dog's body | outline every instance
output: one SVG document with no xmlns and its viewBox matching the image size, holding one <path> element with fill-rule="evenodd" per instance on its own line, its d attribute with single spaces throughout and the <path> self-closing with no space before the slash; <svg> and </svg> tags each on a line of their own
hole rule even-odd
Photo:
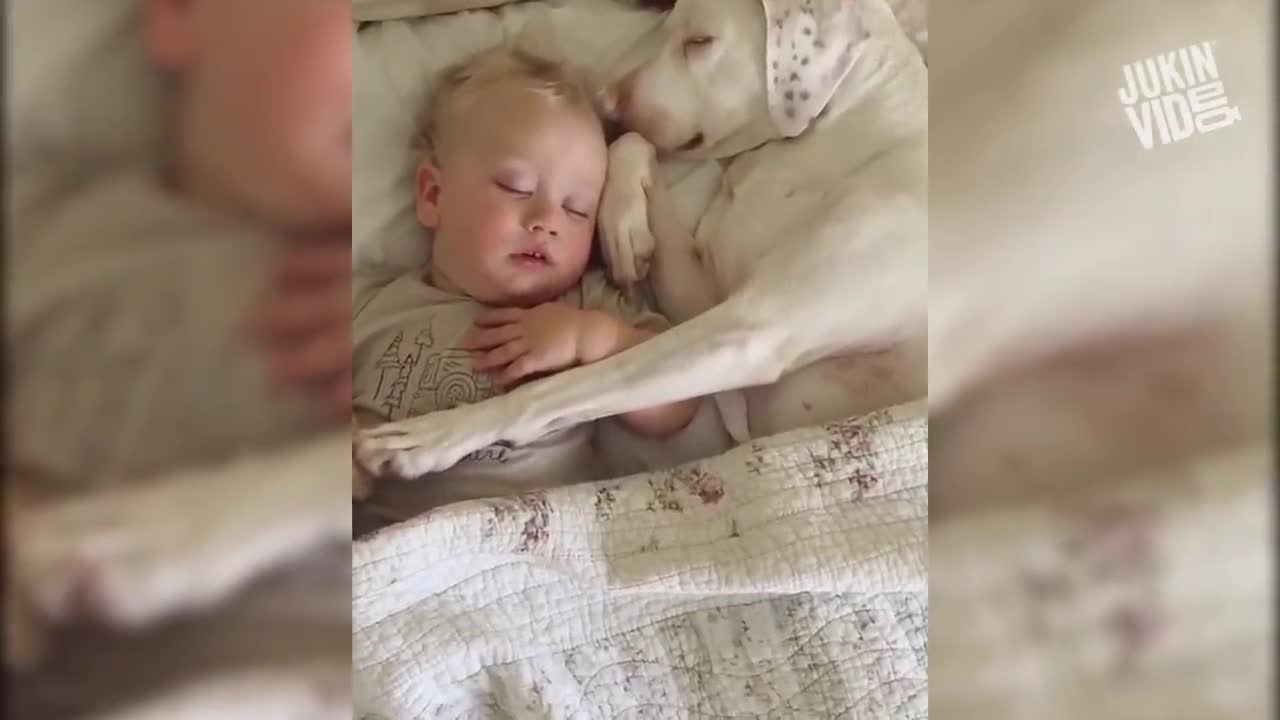
<svg viewBox="0 0 1280 720">
<path fill-rule="evenodd" d="M 691 247 L 704 262 L 706 275 L 722 302 L 757 277 L 771 273 L 778 254 L 810 251 L 819 259 L 828 253 L 831 265 L 810 280 L 825 286 L 815 305 L 797 305 L 793 322 L 807 323 L 810 314 L 837 313 L 850 320 L 854 306 L 842 304 L 844 282 L 864 282 L 863 291 L 883 290 L 883 302 L 896 302 L 894 285 L 905 293 L 924 292 L 918 275 L 926 265 L 927 140 L 919 131 L 926 111 L 919 105 L 906 113 L 898 127 L 906 138 L 873 131 L 861 137 L 875 140 L 860 147 L 855 135 L 861 130 L 857 118 L 838 114 L 828 126 L 820 120 L 811 133 L 786 144 L 770 145 L 738 158 L 728 169 L 725 185 L 699 226 Z M 804 366 L 793 368 L 774 383 L 745 388 L 749 436 L 762 437 L 800 427 L 830 422 L 923 397 L 927 390 L 925 333 L 912 333 L 909 324 L 864 338 L 850 338 L 851 344 Z M 890 225 L 868 242 L 892 247 L 863 246 L 865 254 L 892 253 L 896 258 L 841 256 L 818 242 L 855 243 L 864 222 L 877 218 Z M 872 159 L 868 156 L 895 140 L 903 146 Z M 875 314 L 884 305 L 869 304 Z M 654 270 L 660 272 L 664 261 L 658 260 Z M 861 280 L 863 273 L 873 274 L 874 279 Z M 800 248 L 812 240 L 814 248 Z M 665 306 L 670 296 L 659 296 Z"/>
<path fill-rule="evenodd" d="M 452 465 L 465 455 L 498 440 L 524 444 L 553 429 L 671 401 L 746 389 L 749 434 L 759 436 L 921 398 L 925 391 L 924 345 L 927 284 L 927 75 L 922 58 L 883 1 L 817 4 L 817 15 L 782 1 L 765 4 L 769 20 L 756 4 L 683 0 L 642 50 L 649 55 L 611 90 L 619 120 L 662 152 L 702 158 L 735 157 L 692 242 L 651 180 L 653 153 L 633 134 L 615 144 L 602 212 L 608 260 L 617 280 L 638 280 L 653 253 L 655 289 L 666 310 L 680 325 L 614 358 L 538 381 L 488 402 L 374 428 L 361 434 L 356 457 L 372 470 L 412 477 Z M 798 50 L 791 75 L 777 68 L 783 43 L 805 46 L 803 65 L 820 74 L 804 78 Z M 691 60 L 689 38 L 713 38 L 711 48 Z"/>
<path fill-rule="evenodd" d="M 932 40 L 933 146 L 930 265 L 931 510 L 937 516 L 1046 488 L 1079 490 L 1092 479 L 1112 481 L 1128 473 L 1175 467 L 1207 451 L 1266 440 L 1271 408 L 1269 174 L 1270 97 L 1265 74 L 1267 37 L 1264 2 L 1079 2 L 1063 5 L 986 0 L 974 3 L 936 5 L 934 20 L 947 31 Z M 1143 150 L 1117 97 L 1126 64 L 1202 42 L 1212 42 L 1227 101 L 1241 110 L 1241 122 L 1173 144 Z"/>
<path fill-rule="evenodd" d="M 755 277 L 774 273 L 779 254 L 808 251 L 831 258 L 829 270 L 856 276 L 873 268 L 864 263 L 863 270 L 842 269 L 837 252 L 823 247 L 800 248 L 812 238 L 851 243 L 859 225 L 878 215 L 902 223 L 901 232 L 912 233 L 889 252 L 903 254 L 878 270 L 885 274 L 870 282 L 910 284 L 917 269 L 906 265 L 912 255 L 922 268 L 927 258 L 912 242 L 924 242 L 922 223 L 927 193 L 927 138 L 920 133 L 928 120 L 921 87 L 903 88 L 902 96 L 921 98 L 920 105 L 903 105 L 901 112 L 871 120 L 839 106 L 853 93 L 842 91 L 808 133 L 784 143 L 771 143 L 735 157 L 726 170 L 720 189 L 692 235 L 679 225 L 662 188 L 653 184 L 652 151 L 637 136 L 625 137 L 612 148 L 609 187 L 603 209 L 606 241 L 617 281 L 625 284 L 639 279 L 630 270 L 652 263 L 652 284 L 663 312 L 679 322 L 686 322 L 750 285 Z M 766 436 L 795 428 L 838 420 L 924 396 L 927 369 L 923 333 L 906 333 L 846 349 L 789 372 L 773 383 L 745 388 L 746 427 L 738 418 L 725 418 L 738 441 Z M 806 323 L 808 314 L 848 310 L 833 299 L 814 306 L 796 305 L 795 323 Z M 904 72 L 902 83 L 924 82 L 921 75 Z M 649 207 L 647 213 L 632 211 L 632 204 Z M 836 272 L 831 273 L 832 290 L 839 284 Z"/>
</svg>

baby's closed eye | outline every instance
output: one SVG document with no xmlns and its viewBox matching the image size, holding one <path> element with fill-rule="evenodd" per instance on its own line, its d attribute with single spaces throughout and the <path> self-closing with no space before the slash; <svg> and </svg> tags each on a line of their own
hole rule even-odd
<svg viewBox="0 0 1280 720">
<path fill-rule="evenodd" d="M 500 179 L 496 179 L 493 184 L 506 193 L 523 199 L 527 199 L 533 196 L 534 192 L 532 188 L 526 189 L 527 183 L 518 183 Z M 567 201 L 562 207 L 566 213 L 576 218 L 586 220 L 592 216 L 592 211 L 582 205 Z"/>
<path fill-rule="evenodd" d="M 532 196 L 532 190 L 528 190 L 522 189 L 522 184 L 509 182 L 501 180 L 495 180 L 494 184 L 506 193 L 525 198 Z"/>
</svg>

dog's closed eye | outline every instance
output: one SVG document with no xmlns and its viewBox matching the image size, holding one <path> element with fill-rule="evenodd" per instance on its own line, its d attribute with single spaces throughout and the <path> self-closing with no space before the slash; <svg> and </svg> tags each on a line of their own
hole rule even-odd
<svg viewBox="0 0 1280 720">
<path fill-rule="evenodd" d="M 694 52 L 705 49 L 713 43 L 714 37 L 707 35 L 695 35 L 687 38 L 684 42 L 683 46 L 686 53 Z"/>
</svg>

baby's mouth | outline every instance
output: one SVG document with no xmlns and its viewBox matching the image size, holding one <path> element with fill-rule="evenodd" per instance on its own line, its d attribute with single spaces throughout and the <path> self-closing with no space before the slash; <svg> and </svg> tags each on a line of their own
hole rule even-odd
<svg viewBox="0 0 1280 720">
<path fill-rule="evenodd" d="M 551 257 L 543 251 L 539 250 L 530 250 L 511 254 L 510 257 L 519 264 L 541 266 L 547 266 L 552 264 Z"/>
</svg>

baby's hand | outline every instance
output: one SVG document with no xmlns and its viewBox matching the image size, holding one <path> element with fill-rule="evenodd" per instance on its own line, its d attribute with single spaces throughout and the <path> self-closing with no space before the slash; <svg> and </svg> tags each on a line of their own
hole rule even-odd
<svg viewBox="0 0 1280 720">
<path fill-rule="evenodd" d="M 349 237 L 338 237 L 333 239 L 299 241 L 288 248 L 279 261 L 268 297 L 254 307 L 253 328 L 268 353 L 272 376 L 281 384 L 304 386 L 317 398 L 326 412 L 345 418 L 351 413 L 351 265 Z"/>
<path fill-rule="evenodd" d="M 573 366 L 583 361 L 581 353 L 584 338 L 595 332 L 595 328 L 605 316 L 557 302 L 549 302 L 530 309 L 510 308 L 488 310 L 479 314 L 474 321 L 476 328 L 465 339 L 465 348 L 478 353 L 475 363 L 477 370 L 489 372 L 500 369 L 495 378 L 500 386 L 509 387 L 531 375 L 553 372 Z"/>
</svg>

